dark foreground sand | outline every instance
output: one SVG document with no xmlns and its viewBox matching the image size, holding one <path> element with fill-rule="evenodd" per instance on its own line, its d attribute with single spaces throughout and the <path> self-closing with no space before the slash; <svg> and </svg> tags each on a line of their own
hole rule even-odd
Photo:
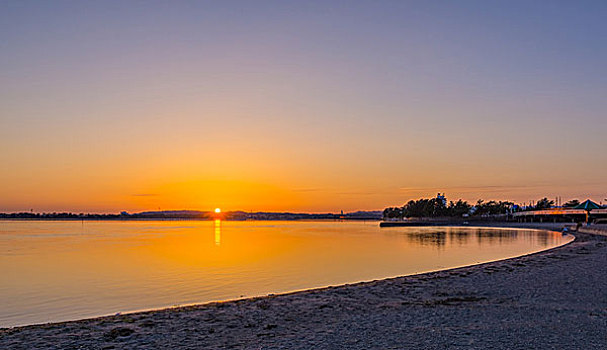
<svg viewBox="0 0 607 350">
<path fill-rule="evenodd" d="M 228 348 L 265 349 L 449 349 L 607 349 L 607 237 L 577 233 L 577 239 L 571 244 L 545 252 L 514 259 L 452 270 L 269 297 L 53 324 L 0 330 L 0 349 L 205 349 Z"/>
</svg>

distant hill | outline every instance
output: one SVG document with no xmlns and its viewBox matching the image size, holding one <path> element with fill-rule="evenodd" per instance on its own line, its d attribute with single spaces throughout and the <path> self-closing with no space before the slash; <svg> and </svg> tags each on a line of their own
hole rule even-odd
<svg viewBox="0 0 607 350">
<path fill-rule="evenodd" d="M 124 212 L 120 215 L 126 216 L 145 218 L 205 218 L 210 217 L 211 212 L 207 211 L 187 210 L 170 210 L 168 211 L 147 211 L 138 213 L 130 214 Z"/>
<path fill-rule="evenodd" d="M 238 211 L 236 212 L 227 212 L 225 218 L 229 220 L 296 220 L 329 219 L 337 220 L 338 219 L 363 220 L 377 220 L 382 218 L 382 211 L 360 211 L 349 213 L 340 214 L 332 213 L 302 213 L 280 212 L 246 212 Z"/>
</svg>

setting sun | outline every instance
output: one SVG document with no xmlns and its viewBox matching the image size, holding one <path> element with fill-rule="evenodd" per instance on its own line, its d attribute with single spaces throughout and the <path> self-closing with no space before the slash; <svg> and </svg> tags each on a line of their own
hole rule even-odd
<svg viewBox="0 0 607 350">
<path fill-rule="evenodd" d="M 459 348 L 607 348 L 607 278 L 607 140 L 607 40 L 607 0 L 558 1 L 396 1 L 392 0 L 308 1 L 34 1 L 0 0 L 0 348 L 164 348 L 298 348 L 302 349 Z"/>
</svg>

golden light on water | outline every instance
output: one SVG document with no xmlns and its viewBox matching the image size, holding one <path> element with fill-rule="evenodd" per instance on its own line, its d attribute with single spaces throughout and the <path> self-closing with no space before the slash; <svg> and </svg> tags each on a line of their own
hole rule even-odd
<svg viewBox="0 0 607 350">
<path fill-rule="evenodd" d="M 214 226 L 215 238 L 215 245 L 219 246 L 221 242 L 221 220 L 216 218 Z M 214 211 L 218 212 L 219 208 L 218 208 Z"/>
<path fill-rule="evenodd" d="M 229 221 L 217 219 L 211 221 L 194 219 L 186 224 L 170 221 L 64 221 L 4 221 L 2 231 L 13 233 L 0 235 L 0 256 L 0 266 L 7 266 L 0 275 L 0 306 L 0 327 L 22 324 L 83 318 L 125 310 L 136 310 L 165 306 L 221 300 L 341 284 L 466 265 L 528 253 L 563 243 L 567 238 L 558 233 L 502 229 L 448 228 L 379 228 L 376 222 L 272 221 Z M 106 292 L 98 294 L 100 285 Z"/>
</svg>

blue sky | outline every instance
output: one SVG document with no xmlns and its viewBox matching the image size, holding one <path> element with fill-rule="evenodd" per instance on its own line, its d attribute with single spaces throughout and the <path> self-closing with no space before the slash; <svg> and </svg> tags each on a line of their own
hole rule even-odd
<svg viewBox="0 0 607 350">
<path fill-rule="evenodd" d="M 607 166 L 604 160 L 607 97 L 607 2 L 458 1 L 274 2 L 102 1 L 5 1 L 0 6 L 0 75 L 0 147 L 7 150 L 0 159 L 9 171 L 0 174 L 3 210 L 20 210 L 34 206 L 44 209 L 86 210 L 153 209 L 160 206 L 215 207 L 218 201 L 234 209 L 290 209 L 309 211 L 377 208 L 444 191 L 453 198 L 491 198 L 524 201 L 549 196 L 605 198 Z M 216 191 L 207 187 L 240 187 L 242 192 Z M 160 196 L 133 199 L 132 193 L 153 193 Z M 259 201 L 268 190 L 275 201 Z M 186 196 L 187 188 L 196 188 L 197 196 Z"/>
</svg>

